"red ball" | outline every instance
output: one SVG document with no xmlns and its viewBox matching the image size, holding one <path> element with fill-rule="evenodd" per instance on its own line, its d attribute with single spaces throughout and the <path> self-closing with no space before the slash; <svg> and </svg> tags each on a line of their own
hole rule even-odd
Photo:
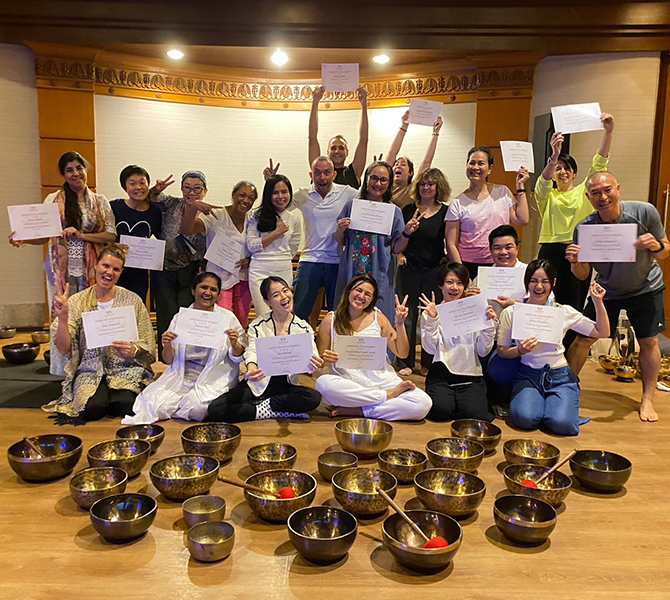
<svg viewBox="0 0 670 600">
<path fill-rule="evenodd" d="M 285 487 L 280 489 L 278 493 L 279 493 L 281 499 L 289 499 L 296 498 L 296 493 L 294 489 L 287 487 Z"/>
<path fill-rule="evenodd" d="M 449 543 L 442 537 L 438 536 L 433 538 L 428 542 L 424 546 L 425 549 L 430 549 L 443 548 L 449 546 Z"/>
<path fill-rule="evenodd" d="M 528 487 L 536 489 L 538 489 L 538 485 L 533 481 L 529 479 L 525 479 L 527 480 L 522 481 L 522 485 Z"/>
</svg>

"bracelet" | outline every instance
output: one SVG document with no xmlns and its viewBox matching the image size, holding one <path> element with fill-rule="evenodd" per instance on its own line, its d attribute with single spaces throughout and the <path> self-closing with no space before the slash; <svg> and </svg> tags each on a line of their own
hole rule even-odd
<svg viewBox="0 0 670 600">
<path fill-rule="evenodd" d="M 407 129 L 402 129 L 404 128 L 400 127 L 399 130 L 405 132 L 407 132 Z"/>
<path fill-rule="evenodd" d="M 659 240 L 655 240 L 659 242 L 660 246 L 661 247 L 657 250 L 651 250 L 652 253 L 658 253 L 662 252 L 665 248 L 665 244 Z"/>
<path fill-rule="evenodd" d="M 432 136 L 438 137 L 439 135 L 439 133 L 433 133 Z"/>
<path fill-rule="evenodd" d="M 407 234 L 404 230 L 402 233 L 402 236 L 408 239 L 410 239 L 411 238 L 411 234 Z"/>
<path fill-rule="evenodd" d="M 517 194 L 526 193 L 526 190 L 524 189 L 517 189 Z"/>
<path fill-rule="evenodd" d="M 516 348 L 518 349 L 518 353 L 519 357 L 523 356 L 524 355 L 521 350 L 521 347 L 519 346 Z"/>
</svg>

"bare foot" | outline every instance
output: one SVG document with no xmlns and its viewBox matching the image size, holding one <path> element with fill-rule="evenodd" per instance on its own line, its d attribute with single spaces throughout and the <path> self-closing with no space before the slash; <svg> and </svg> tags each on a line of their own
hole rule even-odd
<svg viewBox="0 0 670 600">
<path fill-rule="evenodd" d="M 639 412 L 640 420 L 644 422 L 655 422 L 659 420 L 658 415 L 654 410 L 652 401 L 643 399 L 641 403 Z"/>
<path fill-rule="evenodd" d="M 409 391 L 413 390 L 417 387 L 413 382 L 409 381 L 402 381 L 399 385 L 392 389 L 387 391 L 387 400 L 391 399 L 396 398 L 403 393 Z"/>
<path fill-rule="evenodd" d="M 426 367 L 422 367 L 420 372 L 421 376 L 426 377 L 429 371 L 430 370 Z"/>
<path fill-rule="evenodd" d="M 408 367 L 404 367 L 398 371 L 398 374 L 403 377 L 407 377 L 411 375 L 412 375 L 412 369 Z"/>
<path fill-rule="evenodd" d="M 363 416 L 363 412 L 361 407 L 339 407 L 332 410 L 330 414 L 331 417 L 344 416 L 361 417 Z"/>
</svg>

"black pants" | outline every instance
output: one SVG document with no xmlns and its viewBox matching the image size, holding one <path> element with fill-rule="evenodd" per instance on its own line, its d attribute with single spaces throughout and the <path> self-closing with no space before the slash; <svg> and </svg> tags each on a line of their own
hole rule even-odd
<svg viewBox="0 0 670 600">
<path fill-rule="evenodd" d="M 470 279 L 473 280 L 477 277 L 478 273 L 478 268 L 481 266 L 493 266 L 493 263 L 473 263 L 465 261 L 462 261 L 462 263 L 468 270 L 470 275 Z"/>
<path fill-rule="evenodd" d="M 94 421 L 99 420 L 106 416 L 121 417 L 133 414 L 133 407 L 137 394 L 129 390 L 118 390 L 109 388 L 106 380 L 103 376 L 98 388 L 94 394 L 88 401 L 84 410 L 82 416 L 85 421 Z"/>
<path fill-rule="evenodd" d="M 256 420 L 256 405 L 269 398 L 271 409 L 276 412 L 303 413 L 314 410 L 320 405 L 321 395 L 315 390 L 307 387 L 291 385 L 286 376 L 271 377 L 269 384 L 263 394 L 259 397 L 255 397 L 246 380 L 243 380 L 240 384 L 214 400 L 209 404 L 206 421 L 234 423 Z"/>
<path fill-rule="evenodd" d="M 121 274 L 117 283 L 118 285 L 135 293 L 146 303 L 149 287 L 149 271 L 145 269 L 126 267 Z"/>
</svg>

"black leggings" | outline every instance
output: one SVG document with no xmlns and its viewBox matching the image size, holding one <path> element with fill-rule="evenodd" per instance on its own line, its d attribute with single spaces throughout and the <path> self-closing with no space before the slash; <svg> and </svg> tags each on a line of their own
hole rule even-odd
<svg viewBox="0 0 670 600">
<path fill-rule="evenodd" d="M 99 420 L 106 416 L 121 417 L 133 414 L 133 407 L 137 394 L 133 391 L 121 389 L 119 390 L 110 388 L 104 376 L 98 388 L 88 401 L 84 410 L 82 416 L 85 421 L 94 421 Z"/>
</svg>

